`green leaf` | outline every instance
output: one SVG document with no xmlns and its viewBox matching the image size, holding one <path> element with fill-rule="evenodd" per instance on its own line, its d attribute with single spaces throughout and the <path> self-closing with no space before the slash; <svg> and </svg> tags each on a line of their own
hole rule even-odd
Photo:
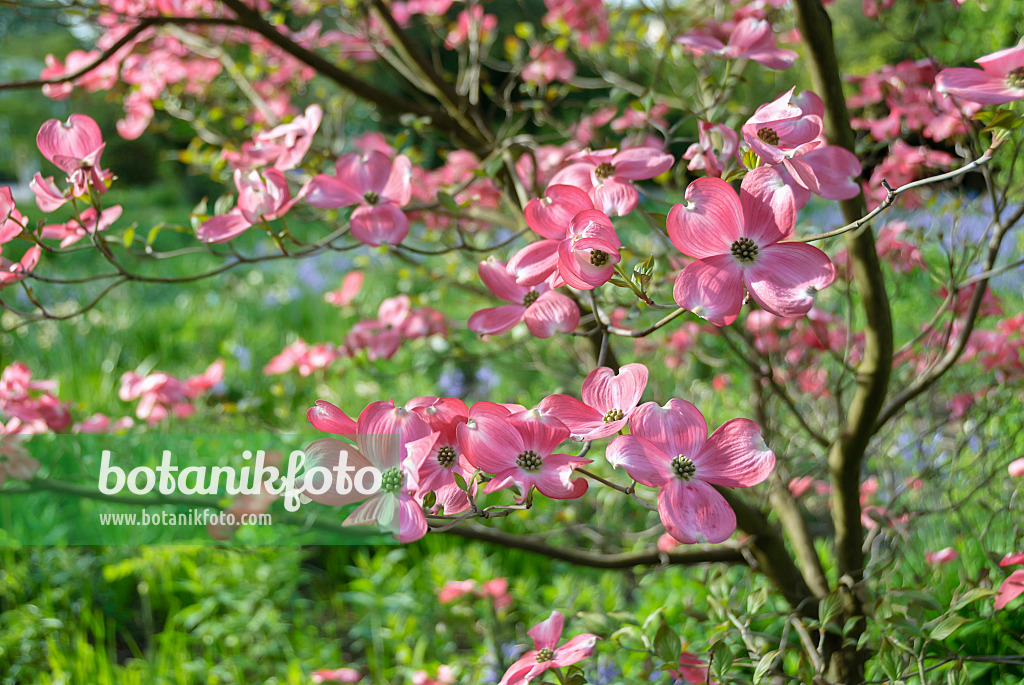
<svg viewBox="0 0 1024 685">
<path fill-rule="evenodd" d="M 221 215 L 227 213 L 235 204 L 235 199 L 234 195 L 230 193 L 226 193 L 217 199 L 214 206 L 214 215 Z"/>
<path fill-rule="evenodd" d="M 840 614 L 842 610 L 842 601 L 838 594 L 834 593 L 830 593 L 819 601 L 819 620 L 821 625 L 825 626 Z"/>
<path fill-rule="evenodd" d="M 452 212 L 458 212 L 458 204 L 453 196 L 440 190 L 437 194 L 437 198 L 442 207 Z"/>
<path fill-rule="evenodd" d="M 130 247 L 134 241 L 135 233 L 135 227 L 134 225 L 127 228 L 122 236 L 122 240 L 125 247 Z"/>
<path fill-rule="evenodd" d="M 987 597 L 993 596 L 998 593 L 994 589 L 978 588 L 970 590 L 960 597 L 952 604 L 951 609 L 955 611 L 960 609 L 974 602 Z"/>
<path fill-rule="evenodd" d="M 617 277 L 611 277 L 608 282 L 615 286 L 632 290 L 633 286 L 621 278 Z"/>
<path fill-rule="evenodd" d="M 672 627 L 667 624 L 663 623 L 659 628 L 654 638 L 653 645 L 653 651 L 659 657 L 670 664 L 674 665 L 678 662 L 681 651 L 681 642 L 679 637 Z"/>
<path fill-rule="evenodd" d="M 647 617 L 643 624 L 642 629 L 645 635 L 653 639 L 653 637 L 664 623 L 664 619 L 663 614 L 666 607 L 659 607 Z"/>
<path fill-rule="evenodd" d="M 742 180 L 747 174 L 749 170 L 746 168 L 741 167 L 733 169 L 726 174 L 723 179 L 727 182 L 732 182 L 738 180 Z"/>
<path fill-rule="evenodd" d="M 148 233 L 146 241 L 146 245 L 152 246 L 161 231 L 165 225 L 161 224 L 152 227 Z"/>
<path fill-rule="evenodd" d="M 761 657 L 754 672 L 753 681 L 756 685 L 766 676 L 780 654 L 780 650 L 772 650 Z"/>
<path fill-rule="evenodd" d="M 732 666 L 734 658 L 733 652 L 725 642 L 721 641 L 713 646 L 712 650 L 710 670 L 716 679 L 723 680 L 725 676 Z"/>
<path fill-rule="evenodd" d="M 611 640 L 624 649 L 631 651 L 642 652 L 649 652 L 649 647 L 643 634 L 638 626 L 628 625 L 621 628 L 611 635 Z"/>
<path fill-rule="evenodd" d="M 752 149 L 748 148 L 744 153 L 742 157 L 742 164 L 748 169 L 755 169 L 761 165 L 761 159 Z"/>
<path fill-rule="evenodd" d="M 943 640 L 950 636 L 960 627 L 970 620 L 966 618 L 958 615 L 952 615 L 944 619 L 931 629 L 930 638 L 934 640 Z"/>
</svg>

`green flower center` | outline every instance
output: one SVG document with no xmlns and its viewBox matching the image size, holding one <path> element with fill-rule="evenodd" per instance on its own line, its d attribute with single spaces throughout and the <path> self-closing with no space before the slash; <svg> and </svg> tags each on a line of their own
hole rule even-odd
<svg viewBox="0 0 1024 685">
<path fill-rule="evenodd" d="M 731 254 L 738 260 L 743 263 L 751 263 L 756 259 L 758 252 L 758 246 L 751 238 L 743 237 L 732 243 L 731 248 Z"/>
<path fill-rule="evenodd" d="M 456 462 L 456 452 L 453 447 L 446 445 L 439 448 L 437 458 L 438 463 L 444 468 L 449 468 Z"/>
<path fill-rule="evenodd" d="M 762 127 L 757 132 L 757 137 L 764 142 L 770 145 L 779 145 L 779 136 L 777 132 L 770 127 Z"/>
<path fill-rule="evenodd" d="M 542 465 L 542 458 L 532 450 L 528 450 L 518 455 L 516 462 L 517 466 L 528 472 L 534 472 L 539 470 Z"/>
<path fill-rule="evenodd" d="M 603 266 L 608 263 L 609 255 L 601 250 L 591 250 L 590 257 L 590 261 L 592 265 L 599 267 Z"/>
<path fill-rule="evenodd" d="M 372 206 L 377 204 L 380 199 L 379 195 L 375 191 L 367 191 L 364 195 L 364 199 L 367 204 Z"/>
<path fill-rule="evenodd" d="M 695 464 L 687 456 L 679 455 L 672 459 L 671 464 L 673 470 L 678 478 L 684 481 L 689 481 L 694 477 L 696 469 Z"/>
<path fill-rule="evenodd" d="M 600 179 L 604 179 L 613 176 L 615 172 L 615 166 L 607 162 L 603 162 L 596 167 L 594 171 L 595 176 Z"/>
<path fill-rule="evenodd" d="M 604 414 L 603 419 L 604 423 L 609 423 L 614 422 L 620 420 L 624 417 L 624 412 L 619 409 L 612 409 Z"/>
<path fill-rule="evenodd" d="M 381 490 L 388 493 L 393 493 L 398 491 L 402 484 L 402 474 L 399 467 L 394 467 L 389 469 L 382 474 Z"/>
<path fill-rule="evenodd" d="M 536 290 L 532 290 L 525 294 L 523 301 L 523 306 L 528 307 L 532 305 L 539 298 L 539 294 Z"/>
<path fill-rule="evenodd" d="M 544 648 L 537 651 L 536 660 L 539 664 L 553 660 L 554 656 L 553 650 L 549 648 Z"/>
<path fill-rule="evenodd" d="M 1024 88 L 1024 67 L 1019 67 L 1009 72 L 1006 76 L 1006 83 L 1008 87 L 1018 89 Z"/>
</svg>

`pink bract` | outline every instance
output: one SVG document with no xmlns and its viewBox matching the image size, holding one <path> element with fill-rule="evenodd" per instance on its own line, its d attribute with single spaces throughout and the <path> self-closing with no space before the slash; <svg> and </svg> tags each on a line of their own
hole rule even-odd
<svg viewBox="0 0 1024 685">
<path fill-rule="evenodd" d="M 531 628 L 527 633 L 534 641 L 534 649 L 526 653 L 507 670 L 499 685 L 524 685 L 532 681 L 550 668 L 561 668 L 578 662 L 590 656 L 599 637 L 588 633 L 582 634 L 572 638 L 559 647 L 558 643 L 562 635 L 564 618 L 560 612 L 553 610 L 549 618 Z"/>
<path fill-rule="evenodd" d="M 976 60 L 982 69 L 964 68 L 952 68 L 941 71 L 935 78 L 936 89 L 940 92 L 956 96 L 964 100 L 984 105 L 994 105 L 1003 104 L 1024 98 L 1024 44 L 996 52 Z"/>
<path fill-rule="evenodd" d="M 492 256 L 478 265 L 481 279 L 493 294 L 511 304 L 480 310 L 471 316 L 468 323 L 469 329 L 482 335 L 492 335 L 506 332 L 521 321 L 525 321 L 529 329 L 536 337 L 547 338 L 558 332 L 567 333 L 573 331 L 579 323 L 579 309 L 571 299 L 553 290 L 561 280 L 555 275 L 551 275 L 544 282 L 532 287 L 520 285 L 508 271 L 505 264 Z"/>
<path fill-rule="evenodd" d="M 633 363 L 622 366 L 618 373 L 607 367 L 600 367 L 591 372 L 584 381 L 582 388 L 582 402 L 568 395 L 552 395 L 544 399 L 537 407 L 542 414 L 553 416 L 563 422 L 570 430 L 574 439 L 588 441 L 608 437 L 617 433 L 624 427 L 639 403 L 648 380 L 648 368 L 642 364 Z"/>
<path fill-rule="evenodd" d="M 672 156 L 654 148 L 646 147 L 637 147 L 619 151 L 612 149 L 579 152 L 568 158 L 569 165 L 555 174 L 551 181 L 552 185 L 561 184 L 574 186 L 588 192 L 596 208 L 611 216 L 624 216 L 633 211 L 639 202 L 639 195 L 630 181 L 654 178 L 672 167 L 674 160 Z"/>
</svg>

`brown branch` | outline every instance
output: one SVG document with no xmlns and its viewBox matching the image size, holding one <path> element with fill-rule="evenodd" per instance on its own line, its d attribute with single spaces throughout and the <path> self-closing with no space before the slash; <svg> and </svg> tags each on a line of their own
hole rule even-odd
<svg viewBox="0 0 1024 685">
<path fill-rule="evenodd" d="M 476 525 L 467 525 L 453 528 L 444 532 L 468 539 L 494 544 L 502 547 L 516 549 L 583 566 L 606 569 L 628 569 L 636 566 L 687 565 L 718 562 L 736 564 L 746 563 L 738 545 L 692 546 L 676 549 L 666 553 L 654 548 L 638 552 L 606 554 L 552 545 L 530 538 Z"/>
</svg>

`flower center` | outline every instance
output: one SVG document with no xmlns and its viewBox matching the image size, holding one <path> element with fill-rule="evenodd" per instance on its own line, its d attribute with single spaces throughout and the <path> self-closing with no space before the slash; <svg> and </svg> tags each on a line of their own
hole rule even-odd
<svg viewBox="0 0 1024 685">
<path fill-rule="evenodd" d="M 545 648 L 538 650 L 536 657 L 537 662 L 540 663 L 551 661 L 554 657 L 554 653 L 552 649 L 548 648 Z"/>
<path fill-rule="evenodd" d="M 590 263 L 595 266 L 600 267 L 608 263 L 609 256 L 606 252 L 596 249 L 591 251 L 590 256 Z"/>
<path fill-rule="evenodd" d="M 438 463 L 444 468 L 450 468 L 455 462 L 457 454 L 454 448 L 450 446 L 446 445 L 439 448 L 437 458 Z"/>
<path fill-rule="evenodd" d="M 370 190 L 364 194 L 364 199 L 367 204 L 372 206 L 378 204 L 380 198 L 378 194 L 374 191 Z"/>
<path fill-rule="evenodd" d="M 731 248 L 731 254 L 738 260 L 743 263 L 750 263 L 756 260 L 758 252 L 758 246 L 751 238 L 743 237 L 732 243 Z"/>
<path fill-rule="evenodd" d="M 528 472 L 534 472 L 539 470 L 542 465 L 542 458 L 532 450 L 528 450 L 518 455 L 516 462 L 517 466 Z"/>
<path fill-rule="evenodd" d="M 689 481 L 694 477 L 696 469 L 695 465 L 687 456 L 679 455 L 672 459 L 671 464 L 673 470 L 678 478 L 684 481 Z"/>
<path fill-rule="evenodd" d="M 603 417 L 603 422 L 608 423 L 614 422 L 620 420 L 624 417 L 624 412 L 619 409 L 610 409 Z"/>
<path fill-rule="evenodd" d="M 383 492 L 392 493 L 397 492 L 401 486 L 402 482 L 402 474 L 399 467 L 393 467 L 382 473 L 381 489 Z"/>
<path fill-rule="evenodd" d="M 613 176 L 615 172 L 615 166 L 604 161 L 595 168 L 594 173 L 597 178 L 602 179 Z"/>
<path fill-rule="evenodd" d="M 528 307 L 532 305 L 539 297 L 539 293 L 535 290 L 531 290 L 527 293 L 526 293 L 523 299 L 523 306 Z"/>
<path fill-rule="evenodd" d="M 1006 83 L 1008 87 L 1018 89 L 1024 88 L 1024 67 L 1019 67 L 1012 70 L 1006 75 Z"/>
<path fill-rule="evenodd" d="M 757 137 L 764 142 L 770 145 L 778 145 L 779 141 L 779 136 L 777 132 L 770 127 L 762 127 L 757 132 Z"/>
</svg>

